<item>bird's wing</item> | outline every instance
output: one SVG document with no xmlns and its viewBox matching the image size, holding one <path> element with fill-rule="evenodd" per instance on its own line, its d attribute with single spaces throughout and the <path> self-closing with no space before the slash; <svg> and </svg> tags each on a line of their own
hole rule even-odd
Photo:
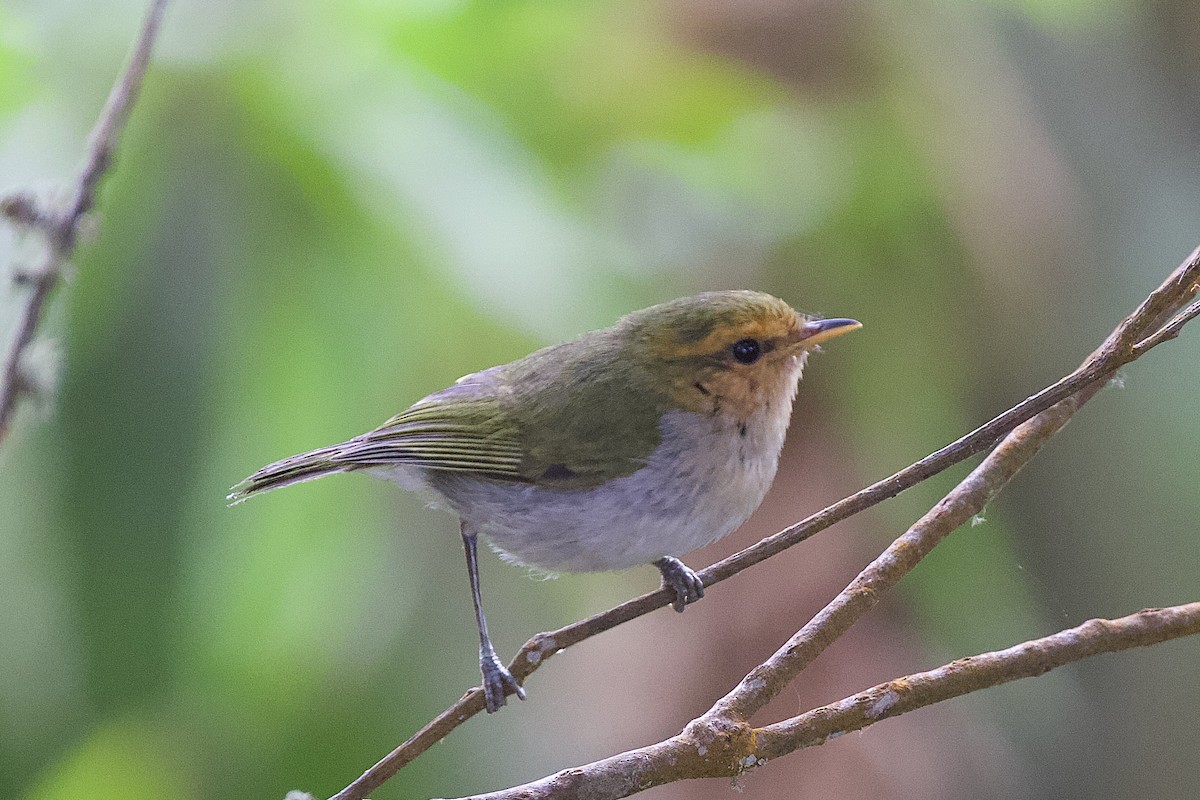
<svg viewBox="0 0 1200 800">
<path fill-rule="evenodd" d="M 555 489 L 588 489 L 639 470 L 659 443 L 658 418 L 662 411 L 652 391 L 631 391 L 623 378 L 615 387 L 585 375 L 588 359 L 561 351 L 574 343 L 541 351 L 513 364 L 496 367 L 464 377 L 455 384 L 420 401 L 376 429 L 342 443 L 300 454 L 265 466 L 233 488 L 230 499 L 238 503 L 249 495 L 336 472 L 404 465 L 444 473 L 468 473 L 487 478 Z M 583 364 L 567 375 L 562 363 Z"/>
<path fill-rule="evenodd" d="M 524 449 L 518 432 L 504 414 L 497 399 L 492 395 L 471 391 L 473 385 L 460 383 L 419 402 L 378 428 L 335 447 L 327 457 L 331 463 L 353 467 L 405 465 L 434 470 L 472 473 L 502 480 L 524 480 L 521 468 L 524 456 Z"/>
<path fill-rule="evenodd" d="M 409 464 L 431 470 L 472 473 L 485 477 L 556 489 L 587 489 L 638 470 L 660 441 L 654 393 L 630 391 L 622 375 L 610 376 L 607 382 L 585 374 L 589 359 L 566 351 L 573 343 L 542 350 L 518 362 L 466 376 L 453 385 L 422 400 L 377 429 L 339 446 L 329 460 L 347 467 Z"/>
<path fill-rule="evenodd" d="M 479 385 L 456 385 L 421 401 L 374 430 L 341 443 L 296 455 L 264 466 L 232 489 L 229 498 L 233 503 L 241 502 L 251 495 L 334 473 L 366 468 L 405 465 L 432 470 L 471 473 L 501 480 L 524 481 L 521 469 L 524 451 L 517 435 L 506 422 L 496 398 L 479 391 Z"/>
</svg>

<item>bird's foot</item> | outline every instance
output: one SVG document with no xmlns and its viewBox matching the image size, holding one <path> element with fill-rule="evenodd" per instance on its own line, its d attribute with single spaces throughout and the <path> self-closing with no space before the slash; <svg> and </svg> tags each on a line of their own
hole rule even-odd
<svg viewBox="0 0 1200 800">
<path fill-rule="evenodd" d="M 682 613 L 688 604 L 695 602 L 704 596 L 703 583 L 697 574 L 679 560 L 668 556 L 654 562 L 654 566 L 658 568 L 662 575 L 662 586 L 674 591 L 676 598 L 672 605 L 676 611 Z"/>
<path fill-rule="evenodd" d="M 506 704 L 506 695 L 515 694 L 521 701 L 527 697 L 525 691 L 508 669 L 503 666 L 496 654 L 481 653 L 480 663 L 483 680 L 483 687 L 487 713 L 494 713 Z"/>
</svg>

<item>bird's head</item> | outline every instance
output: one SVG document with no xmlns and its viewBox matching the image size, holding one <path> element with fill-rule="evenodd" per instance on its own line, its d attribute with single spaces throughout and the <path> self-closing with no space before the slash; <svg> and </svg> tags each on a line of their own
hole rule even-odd
<svg viewBox="0 0 1200 800">
<path fill-rule="evenodd" d="M 635 312 L 619 323 L 631 350 L 636 353 L 642 367 L 654 373 L 666 385 L 669 396 L 679 408 L 695 411 L 724 411 L 745 418 L 777 401 L 781 411 L 788 409 L 809 349 L 862 325 L 852 319 L 819 319 L 802 314 L 772 295 L 751 291 L 720 291 L 683 298 Z"/>
</svg>

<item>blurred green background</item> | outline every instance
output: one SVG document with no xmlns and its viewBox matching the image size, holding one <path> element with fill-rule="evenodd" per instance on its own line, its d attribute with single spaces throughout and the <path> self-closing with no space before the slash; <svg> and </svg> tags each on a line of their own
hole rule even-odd
<svg viewBox="0 0 1200 800">
<path fill-rule="evenodd" d="M 477 681 L 475 637 L 455 521 L 383 483 L 341 475 L 226 509 L 226 488 L 265 462 L 357 434 L 453 379 L 671 297 L 717 287 L 764 288 L 809 311 L 861 319 L 866 327 L 811 360 L 775 491 L 744 530 L 688 559 L 698 568 L 929 452 L 1069 370 L 1200 241 L 1200 9 L 1192 0 L 993 0 L 983 3 L 802 0 L 179 2 L 171 3 L 153 69 L 101 201 L 99 237 L 79 250 L 76 276 L 56 300 L 31 361 L 50 391 L 24 407 L 0 454 L 0 797 L 25 799 L 280 798 L 290 787 L 331 795 Z M 1197 599 L 1200 330 L 1191 330 L 1124 373 L 1124 389 L 1103 392 L 975 524 L 956 534 L 762 716 L 775 720 L 889 678 L 1105 616 Z M 510 785 L 675 733 L 787 637 L 965 471 L 960 468 L 716 588 L 682 618 L 663 610 L 563 654 L 530 680 L 528 702 L 469 723 L 379 791 L 375 798 L 450 796 Z M 754 771 L 737 782 L 748 797 L 1178 798 L 1200 796 L 1198 641 L 1109 656 L 904 717 Z M 0 188 L 50 192 L 77 169 L 85 138 L 140 23 L 143 2 L 0 2 Z M 488 555 L 482 568 L 494 638 L 506 658 L 527 638 L 655 586 L 653 569 L 537 581 Z M 653 789 L 654 799 L 735 796 L 725 780 Z M 3 270 L 36 258 L 38 245 L 0 230 Z M 0 291 L 0 335 L 10 336 L 20 296 Z"/>
</svg>

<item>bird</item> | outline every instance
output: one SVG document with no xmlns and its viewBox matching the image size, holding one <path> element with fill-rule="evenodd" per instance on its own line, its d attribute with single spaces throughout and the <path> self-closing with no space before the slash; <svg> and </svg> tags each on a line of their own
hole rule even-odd
<svg viewBox="0 0 1200 800">
<path fill-rule="evenodd" d="M 458 515 L 480 644 L 479 655 L 486 711 L 495 713 L 511 694 L 525 700 L 525 690 L 499 659 L 488 632 L 479 579 L 477 543 L 480 536 L 506 561 L 551 573 L 619 570 L 650 563 L 656 567 L 679 612 L 704 595 L 703 581 L 679 558 L 728 534 L 744 522 L 760 504 L 773 481 L 807 355 L 818 345 L 862 326 L 857 320 L 802 314 L 772 294 L 729 289 L 680 298 L 629 313 L 613 325 L 537 351 L 512 362 L 470 374 L 420 400 L 376 428 L 340 443 L 301 453 L 264 466 L 230 489 L 230 505 L 270 490 L 342 472 L 366 472 L 428 495 L 432 503 Z"/>
</svg>

